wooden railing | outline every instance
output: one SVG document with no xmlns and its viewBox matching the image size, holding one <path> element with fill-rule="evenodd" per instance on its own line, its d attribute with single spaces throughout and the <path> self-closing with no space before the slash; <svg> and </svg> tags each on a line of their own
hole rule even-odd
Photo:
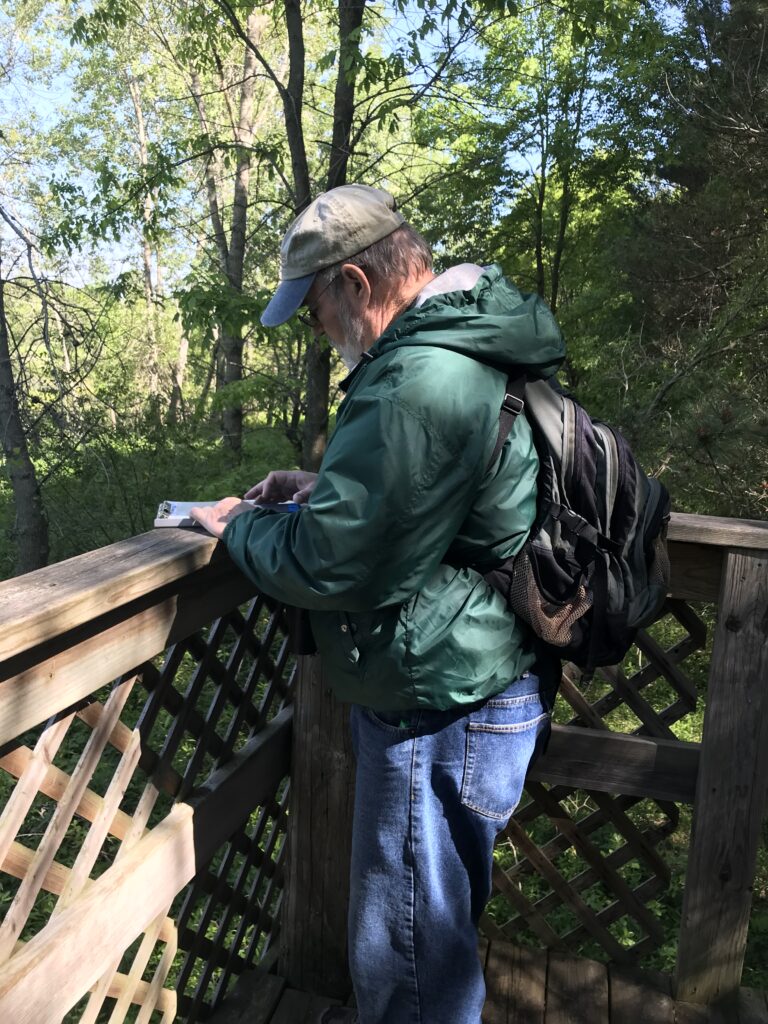
<svg viewBox="0 0 768 1024">
<path fill-rule="evenodd" d="M 134 1019 L 139 1023 L 203 1020 L 247 966 L 275 964 L 298 985 L 337 987 L 344 972 L 344 838 L 351 805 L 349 744 L 314 659 L 295 659 L 289 651 L 284 610 L 256 594 L 213 541 L 196 533 L 168 530 L 134 538 L 0 585 L 0 881 L 4 903 L 0 937 L 0 1020 L 23 1024 Z M 548 946 L 600 946 L 612 959 L 636 960 L 663 941 L 663 929 L 648 904 L 667 888 L 670 872 L 658 844 L 679 825 L 679 805 L 693 802 L 694 818 L 679 946 L 677 984 L 679 997 L 709 1003 L 739 986 L 759 834 L 768 782 L 768 525 L 677 515 L 670 528 L 673 583 L 666 619 L 638 639 L 641 655 L 586 687 L 572 671 L 564 675 L 559 718 L 548 753 L 528 778 L 527 797 L 502 840 L 495 872 L 496 904 L 483 923 L 489 934 L 514 938 L 526 931 Z M 706 625 L 689 601 L 718 603 L 702 743 L 681 742 L 672 727 L 693 712 L 698 694 L 685 660 L 705 649 Z M 292 856 L 285 862 L 289 780 Z M 292 694 L 298 677 L 303 690 L 293 726 Z M 630 863 L 637 870 L 631 885 L 622 870 Z"/>
</svg>

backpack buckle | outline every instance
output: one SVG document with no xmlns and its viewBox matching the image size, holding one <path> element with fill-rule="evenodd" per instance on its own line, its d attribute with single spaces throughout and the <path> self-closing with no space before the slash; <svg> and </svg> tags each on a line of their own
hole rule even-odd
<svg viewBox="0 0 768 1024">
<path fill-rule="evenodd" d="M 501 407 L 500 408 L 515 417 L 522 413 L 525 407 L 525 403 L 521 398 L 506 392 Z"/>
</svg>

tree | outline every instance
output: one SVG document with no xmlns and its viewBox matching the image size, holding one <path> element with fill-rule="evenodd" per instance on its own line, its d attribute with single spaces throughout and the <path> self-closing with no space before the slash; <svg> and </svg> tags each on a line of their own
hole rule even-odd
<svg viewBox="0 0 768 1024">
<path fill-rule="evenodd" d="M 4 425 L 3 436 L 3 450 L 15 508 L 14 539 L 17 547 L 15 573 L 20 574 L 48 564 L 48 523 L 43 507 L 39 483 L 27 440 L 19 401 L 17 381 L 11 357 L 11 340 L 5 305 L 6 282 L 0 252 L 0 417 Z M 9 221 L 6 213 L 2 210 L 3 220 Z"/>
</svg>

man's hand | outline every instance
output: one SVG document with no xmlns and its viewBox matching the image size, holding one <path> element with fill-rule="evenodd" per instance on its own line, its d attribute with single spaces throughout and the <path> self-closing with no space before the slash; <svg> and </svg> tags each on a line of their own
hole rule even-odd
<svg viewBox="0 0 768 1024">
<path fill-rule="evenodd" d="M 227 524 L 237 516 L 245 512 L 253 511 L 253 506 L 235 497 L 228 497 L 223 499 L 214 506 L 194 507 L 190 510 L 190 515 L 211 534 L 220 539 Z"/>
<path fill-rule="evenodd" d="M 271 471 L 266 478 L 249 489 L 243 497 L 258 502 L 276 502 L 291 501 L 301 504 L 306 503 L 317 481 L 317 474 L 298 470 L 291 471 Z"/>
</svg>

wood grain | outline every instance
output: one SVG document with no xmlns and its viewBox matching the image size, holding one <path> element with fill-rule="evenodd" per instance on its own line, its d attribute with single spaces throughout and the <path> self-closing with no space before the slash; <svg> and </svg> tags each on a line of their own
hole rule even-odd
<svg viewBox="0 0 768 1024">
<path fill-rule="evenodd" d="M 549 958 L 547 978 L 547 989 L 546 1024 L 609 1024 L 608 978 L 605 966 L 596 962 L 565 957 L 552 953 Z"/>
<path fill-rule="evenodd" d="M 19 951 L 14 953 L 0 971 L 0 1020 L 23 1024 L 57 1024 L 68 1010 L 103 977 L 110 964 L 120 960 L 125 949 L 154 922 L 154 938 L 161 939 L 167 927 L 165 913 L 176 894 L 204 867 L 217 848 L 248 818 L 254 806 L 270 795 L 289 767 L 292 709 L 286 708 L 224 766 L 212 776 L 190 804 L 178 803 L 164 820 L 137 842 L 95 881 L 88 883 L 72 902 Z M 105 994 L 112 989 L 113 980 L 102 980 L 101 989 Z M 103 737 L 110 734 L 111 723 L 105 715 Z M 73 805 L 78 797 L 80 781 L 70 797 Z M 145 823 L 142 819 L 136 831 L 140 833 Z"/>
<path fill-rule="evenodd" d="M 0 665 L 0 746 L 66 708 L 70 707 L 102 686 L 153 657 L 170 645 L 252 597 L 255 589 L 243 576 L 209 570 L 188 577 L 175 586 L 173 594 L 160 593 L 156 604 L 153 598 L 126 605 L 113 614 L 93 621 L 77 635 L 69 634 Z"/>
<path fill-rule="evenodd" d="M 0 1019 L 20 1024 L 58 1024 L 63 1016 L 96 982 L 104 969 L 104 963 L 120 955 L 167 906 L 169 901 L 195 874 L 192 809 L 180 803 L 150 834 L 146 836 L 120 861 L 114 864 L 63 912 L 6 963 L 0 975 Z"/>
<path fill-rule="evenodd" d="M 700 744 L 651 737 L 629 736 L 608 731 L 554 725 L 547 752 L 537 760 L 527 776 L 532 780 L 611 793 L 618 793 L 689 803 L 693 801 L 700 758 Z"/>
<path fill-rule="evenodd" d="M 609 988 L 610 1024 L 669 1024 L 674 1024 L 674 1004 L 668 992 L 658 990 L 650 985 L 648 981 L 639 974 L 628 969 L 609 964 Z"/>
<path fill-rule="evenodd" d="M 731 551 L 727 557 L 708 685 L 708 698 L 685 889 L 677 967 L 677 997 L 686 1001 L 711 1003 L 738 990 L 746 942 L 757 849 L 768 787 L 768 562 L 765 552 Z"/>
<path fill-rule="evenodd" d="M 94 618 L 176 581 L 208 565 L 217 546 L 215 539 L 197 530 L 165 529 L 142 534 L 35 571 L 0 584 L 0 661 L 79 626 Z"/>
<path fill-rule="evenodd" d="M 318 658 L 301 658 L 295 705 L 296 718 L 291 766 L 291 798 L 289 814 L 288 864 L 281 933 L 279 974 L 295 987 L 344 999 L 350 990 L 346 946 L 353 788 L 353 759 L 346 710 L 333 699 L 327 682 L 323 677 Z"/>
<path fill-rule="evenodd" d="M 708 546 L 702 543 L 678 541 L 670 541 L 668 545 L 671 567 L 670 593 L 673 598 L 696 601 L 716 602 L 719 594 L 724 553 L 723 548 L 718 546 Z"/>
<path fill-rule="evenodd" d="M 745 520 L 680 513 L 672 513 L 667 535 L 670 540 L 736 549 L 749 549 L 768 552 L 768 522 L 764 521 Z"/>
</svg>

